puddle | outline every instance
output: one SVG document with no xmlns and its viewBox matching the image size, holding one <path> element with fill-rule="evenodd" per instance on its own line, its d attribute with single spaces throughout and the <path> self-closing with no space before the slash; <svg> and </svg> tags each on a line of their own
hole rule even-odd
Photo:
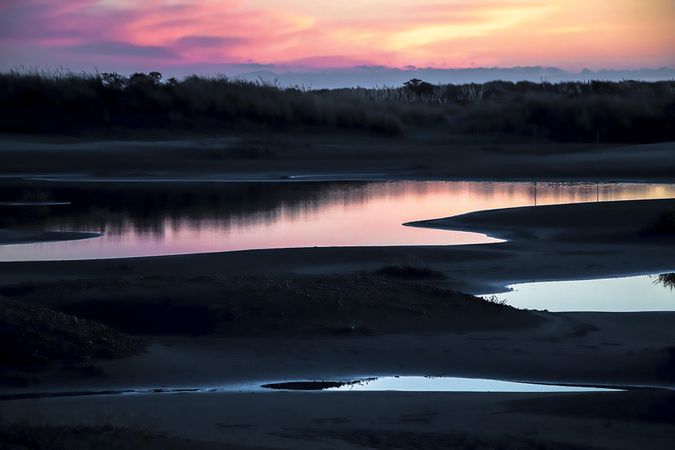
<svg viewBox="0 0 675 450">
<path fill-rule="evenodd" d="M 512 291 L 483 297 L 492 297 L 496 300 L 521 309 L 545 309 L 553 312 L 576 311 L 620 312 L 655 311 L 675 311 L 675 274 L 659 274 L 617 278 L 530 283 L 511 285 Z"/>
<path fill-rule="evenodd" d="M 123 395 L 138 395 L 231 393 L 257 393 L 279 391 L 323 392 L 360 391 L 442 392 L 579 392 L 614 391 L 624 389 L 624 386 L 615 388 L 518 382 L 487 379 L 452 377 L 405 376 L 384 376 L 382 377 L 358 377 L 341 380 L 305 380 L 262 383 L 243 383 L 219 386 L 191 387 L 163 387 L 109 390 L 65 391 L 8 394 L 0 396 L 0 401 L 68 397 L 81 397 Z"/>
<path fill-rule="evenodd" d="M 612 391 L 619 389 L 596 387 L 530 383 L 487 379 L 452 377 L 397 376 L 364 378 L 346 381 L 294 381 L 268 384 L 262 385 L 263 388 L 281 390 L 304 391 L 393 391 L 416 392 L 579 392 Z"/>
</svg>

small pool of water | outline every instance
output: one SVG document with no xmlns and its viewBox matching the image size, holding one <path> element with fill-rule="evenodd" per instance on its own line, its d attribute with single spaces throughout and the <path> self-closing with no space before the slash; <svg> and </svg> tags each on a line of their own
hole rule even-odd
<svg viewBox="0 0 675 450">
<path fill-rule="evenodd" d="M 99 238 L 74 241 L 0 246 L 0 261 L 66 260 L 130 257 L 259 249 L 323 246 L 449 245 L 498 242 L 498 240 L 476 233 L 407 227 L 402 223 L 445 217 L 480 210 L 520 206 L 613 200 L 675 198 L 675 184 L 607 183 L 448 182 L 442 181 L 360 181 L 340 182 L 336 181 L 265 183 L 165 183 L 131 183 L 0 180 L 0 228 L 64 231 L 87 231 L 104 233 Z M 10 206 L 6 204 L 20 202 L 22 198 L 40 198 L 43 206 Z"/>
<path fill-rule="evenodd" d="M 325 391 L 387 391 L 424 392 L 578 392 L 609 391 L 614 389 L 593 387 L 530 383 L 487 379 L 451 377 L 397 376 L 387 376 L 359 379 L 352 381 L 300 381 L 268 384 L 263 386 L 264 388 L 281 390 L 308 391 L 320 390 Z"/>
<path fill-rule="evenodd" d="M 45 398 L 131 395 L 243 393 L 257 393 L 281 391 L 305 392 L 384 391 L 419 392 L 588 392 L 621 390 L 617 388 L 595 387 L 584 386 L 532 383 L 473 378 L 412 376 L 384 376 L 382 377 L 358 377 L 340 381 L 308 380 L 273 382 L 260 384 L 251 382 L 219 386 L 185 387 L 165 387 L 88 391 L 62 391 L 27 393 L 0 395 L 0 401 Z"/>
<path fill-rule="evenodd" d="M 585 311 L 616 312 L 655 311 L 675 311 L 675 290 L 668 277 L 661 275 L 647 275 L 616 278 L 584 280 L 527 283 L 510 286 L 512 291 L 493 295 L 497 300 L 504 301 L 511 306 L 522 309 L 544 309 L 554 312 Z"/>
</svg>

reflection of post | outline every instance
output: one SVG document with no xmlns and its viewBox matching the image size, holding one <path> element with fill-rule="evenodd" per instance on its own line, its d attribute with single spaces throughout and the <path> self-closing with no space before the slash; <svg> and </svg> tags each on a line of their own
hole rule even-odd
<svg viewBox="0 0 675 450">
<path fill-rule="evenodd" d="M 534 206 L 537 206 L 537 181 L 535 181 L 534 184 Z"/>
<path fill-rule="evenodd" d="M 599 202 L 599 182 L 596 182 L 596 202 Z"/>
</svg>

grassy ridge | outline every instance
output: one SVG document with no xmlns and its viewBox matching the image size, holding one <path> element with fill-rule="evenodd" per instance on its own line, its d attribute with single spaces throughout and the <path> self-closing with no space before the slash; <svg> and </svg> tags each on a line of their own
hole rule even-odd
<svg viewBox="0 0 675 450">
<path fill-rule="evenodd" d="M 156 129 L 217 130 L 243 126 L 344 128 L 365 130 L 388 134 L 399 134 L 418 126 L 431 127 L 462 134 L 496 133 L 563 142 L 655 142 L 675 139 L 675 82 L 569 82 L 563 83 L 497 82 L 463 85 L 433 85 L 416 79 L 396 88 L 366 89 L 305 90 L 229 79 L 224 77 L 208 78 L 193 76 L 181 80 L 163 79 L 160 73 L 135 74 L 128 77 L 113 73 L 93 74 L 53 74 L 12 72 L 0 74 L 0 132 L 17 133 L 75 133 L 88 130 L 114 129 Z"/>
</svg>

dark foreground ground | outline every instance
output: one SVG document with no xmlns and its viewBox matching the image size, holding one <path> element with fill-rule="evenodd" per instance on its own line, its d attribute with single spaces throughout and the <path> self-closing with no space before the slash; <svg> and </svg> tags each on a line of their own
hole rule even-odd
<svg viewBox="0 0 675 450">
<path fill-rule="evenodd" d="M 3 351 L 0 406 L 3 429 L 0 442 L 19 448 L 254 448 L 535 448 L 558 449 L 595 448 L 669 448 L 675 438 L 674 400 L 675 364 L 673 313 L 556 313 L 517 310 L 470 295 L 497 291 L 512 282 L 671 271 L 675 265 L 673 256 L 675 200 L 659 200 L 521 208 L 482 212 L 415 225 L 479 230 L 511 239 L 499 244 L 445 247 L 320 248 L 258 251 L 114 260 L 52 262 L 0 263 L 0 327 Z M 191 388 L 302 379 L 334 380 L 381 375 L 465 376 L 555 383 L 634 387 L 628 391 L 569 394 L 287 392 L 265 393 L 163 393 L 127 395 L 74 395 L 94 392 L 144 388 Z"/>
<path fill-rule="evenodd" d="M 78 421 L 81 425 L 43 427 L 24 424 L 11 428 L 0 436 L 17 449 L 34 448 L 66 449 L 75 448 L 117 449 L 128 448 L 166 449 L 263 449 L 286 448 L 309 449 L 456 449 L 549 449 L 553 450 L 590 449 L 670 448 L 674 435 L 672 409 L 674 397 L 655 392 L 584 394 L 412 393 L 380 393 L 185 394 L 159 397 L 125 398 L 78 398 L 32 402 L 32 406 L 46 416 L 60 416 L 59 423 Z M 134 422 L 133 426 L 103 425 L 108 414 L 114 422 Z"/>
</svg>

